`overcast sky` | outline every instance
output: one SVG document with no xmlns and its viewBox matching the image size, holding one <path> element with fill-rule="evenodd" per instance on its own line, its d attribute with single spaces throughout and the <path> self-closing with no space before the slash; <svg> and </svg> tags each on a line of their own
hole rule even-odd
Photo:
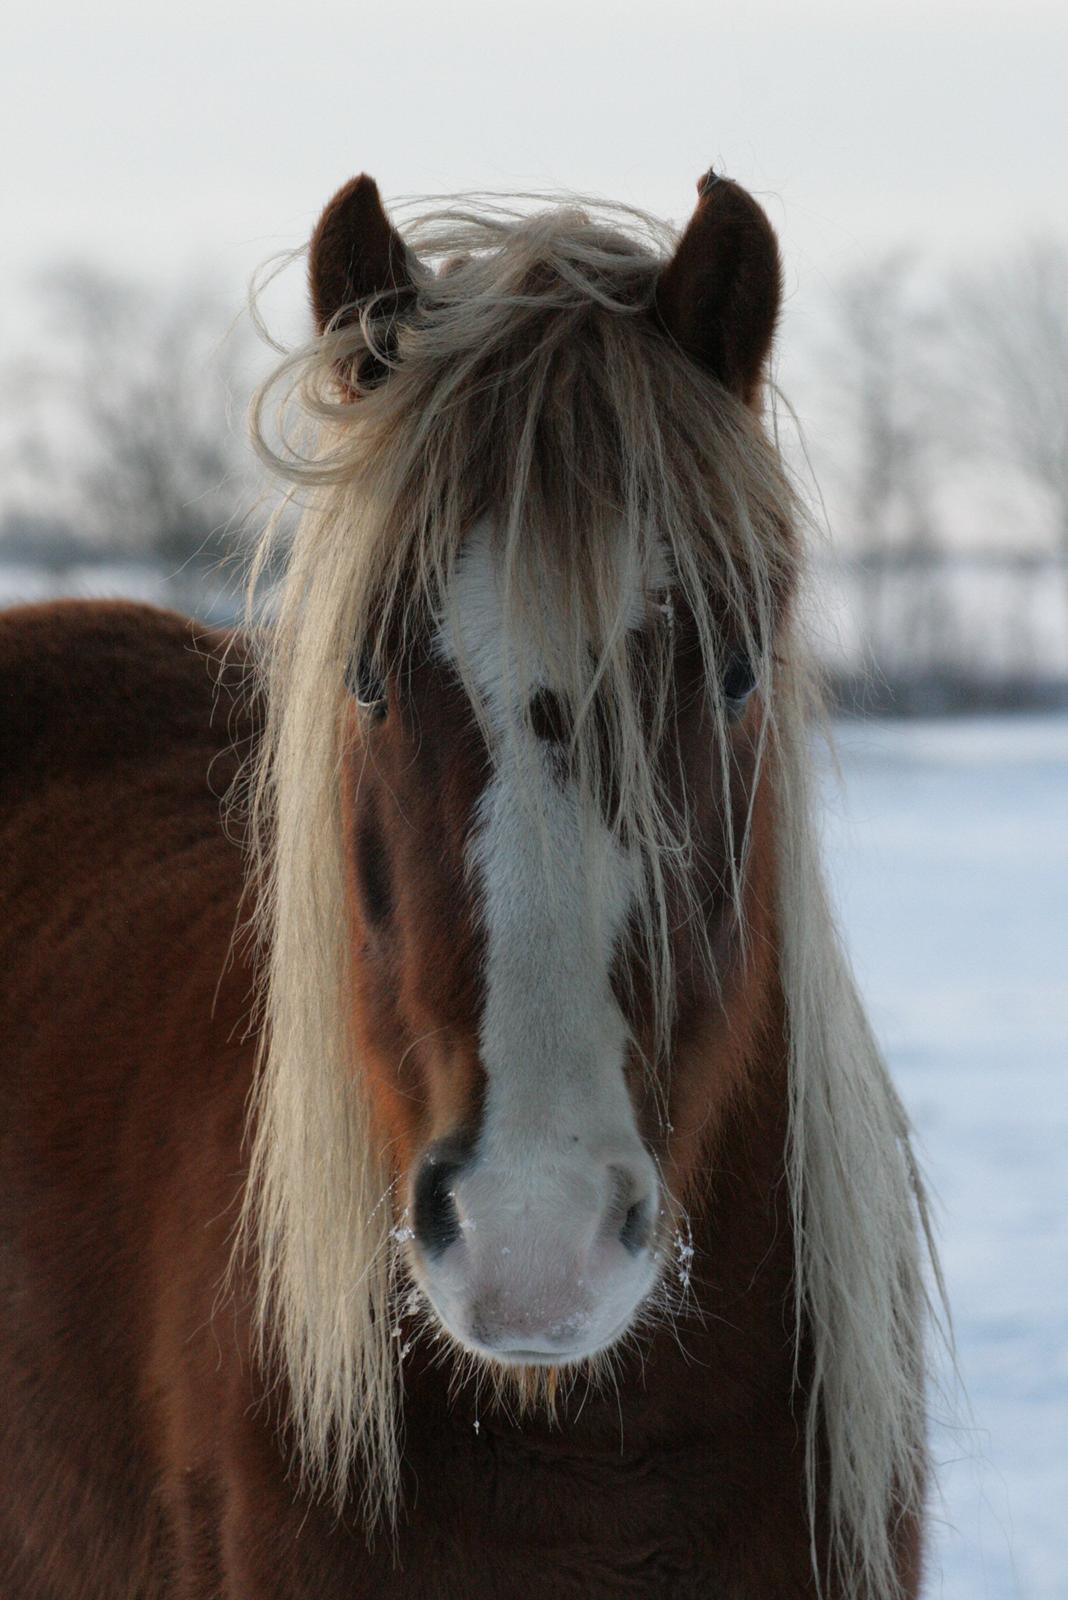
<svg viewBox="0 0 1068 1600">
<path fill-rule="evenodd" d="M 544 186 L 593 191 L 680 219 L 691 207 L 695 177 L 711 164 L 760 193 L 782 235 L 795 294 L 817 286 L 846 262 L 892 240 L 912 239 L 936 253 L 985 248 L 1019 231 L 1064 227 L 1068 176 L 1068 15 L 1062 1 L 826 0 L 816 5 L 614 0 L 381 4 L 260 0 L 31 0 L 5 8 L 0 28 L 3 265 L 5 298 L 44 261 L 79 252 L 140 271 L 178 270 L 207 258 L 238 287 L 257 260 L 306 237 L 317 210 L 341 180 L 363 167 L 388 194 Z"/>
</svg>

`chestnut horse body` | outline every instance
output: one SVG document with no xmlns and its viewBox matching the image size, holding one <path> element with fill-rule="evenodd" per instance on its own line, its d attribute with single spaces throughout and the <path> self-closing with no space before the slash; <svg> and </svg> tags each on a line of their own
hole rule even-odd
<svg viewBox="0 0 1068 1600">
<path fill-rule="evenodd" d="M 800 753 L 786 659 L 797 541 L 774 494 L 750 543 L 731 525 L 702 569 L 662 526 L 628 565 L 626 494 L 597 496 L 598 460 L 575 460 L 571 496 L 610 505 L 601 552 L 572 591 L 551 587 L 583 532 L 572 520 L 544 565 L 512 579 L 497 465 L 457 513 L 464 537 L 417 577 L 429 503 L 360 580 L 363 609 L 314 609 L 317 570 L 338 589 L 345 516 L 317 521 L 262 691 L 248 692 L 250 645 L 137 605 L 64 603 L 0 617 L 3 1057 L 0 1106 L 0 1600 L 287 1600 L 659 1597 L 916 1596 L 920 1579 L 923 1467 L 919 1190 L 901 1117 L 799 857 Z M 668 262 L 575 219 L 536 238 L 522 221 L 498 248 L 510 279 L 476 251 L 434 279 L 390 225 L 368 180 L 357 180 L 326 211 L 311 252 L 319 366 L 336 390 L 320 409 L 332 436 L 388 434 L 444 402 L 414 390 L 474 301 L 482 318 L 580 313 L 616 382 L 631 339 L 721 419 L 714 449 L 758 437 L 760 384 L 778 305 L 778 257 L 763 215 L 736 186 L 705 184 L 695 220 Z M 505 449 L 510 404 L 548 415 L 557 383 L 578 372 L 592 439 L 628 432 L 566 338 L 549 351 L 535 326 L 496 392 Z M 530 545 L 583 431 L 557 416 L 530 455 L 522 538 Z M 246 826 L 262 841 L 250 860 L 219 808 L 251 754 L 262 783 Z M 487 372 L 451 364 L 452 441 L 462 398 L 483 404 Z M 356 473 L 341 449 L 318 479 L 328 494 Z M 263 943 L 233 937 L 251 898 Z M 495 434 L 481 413 L 467 436 L 492 456 Z M 338 882 L 320 887 L 335 827 Z M 633 684 L 642 722 L 615 716 Z M 566 247 L 579 282 L 550 271 Z"/>
</svg>

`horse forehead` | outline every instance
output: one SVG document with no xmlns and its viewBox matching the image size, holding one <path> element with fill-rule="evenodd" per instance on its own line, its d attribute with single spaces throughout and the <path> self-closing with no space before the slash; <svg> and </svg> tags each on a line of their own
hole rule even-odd
<svg viewBox="0 0 1068 1600">
<path fill-rule="evenodd" d="M 529 697 L 541 689 L 554 687 L 553 656 L 568 649 L 570 618 L 551 608 L 547 591 L 537 628 L 522 629 L 521 616 L 514 606 L 506 616 L 506 585 L 503 554 L 488 522 L 479 523 L 467 537 L 454 567 L 449 593 L 437 627 L 437 651 L 452 664 L 460 664 L 490 710 L 514 708 L 524 690 Z M 617 580 L 624 593 L 628 628 L 637 629 L 646 623 L 650 599 L 667 592 L 671 581 L 670 557 L 662 541 L 657 541 L 643 561 L 621 536 L 619 544 Z"/>
</svg>

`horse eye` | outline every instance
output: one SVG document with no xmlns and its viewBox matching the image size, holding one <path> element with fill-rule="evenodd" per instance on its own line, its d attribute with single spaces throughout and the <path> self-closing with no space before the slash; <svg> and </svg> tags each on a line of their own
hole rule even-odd
<svg viewBox="0 0 1068 1600">
<path fill-rule="evenodd" d="M 345 678 L 347 688 L 360 708 L 369 711 L 376 720 L 384 718 L 387 711 L 387 693 L 385 681 L 375 666 L 372 658 L 368 653 L 361 657 L 350 661 L 347 668 Z"/>
<path fill-rule="evenodd" d="M 756 676 L 748 654 L 744 651 L 738 650 L 731 653 L 727 661 L 722 680 L 724 694 L 729 714 L 737 715 L 741 711 L 750 695 L 756 687 Z"/>
</svg>

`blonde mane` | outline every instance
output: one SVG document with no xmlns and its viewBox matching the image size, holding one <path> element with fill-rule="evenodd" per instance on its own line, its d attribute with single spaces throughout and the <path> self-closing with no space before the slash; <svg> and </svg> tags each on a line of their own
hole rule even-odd
<svg viewBox="0 0 1068 1600">
<path fill-rule="evenodd" d="M 808 735 L 814 687 L 786 600 L 797 578 L 801 517 L 785 471 L 762 423 L 667 342 L 647 313 L 674 234 L 640 212 L 571 201 L 546 212 L 484 201 L 414 214 L 401 229 L 424 270 L 416 313 L 401 319 L 387 293 L 285 359 L 254 405 L 255 438 L 303 510 L 276 597 L 274 625 L 258 634 L 268 720 L 251 785 L 255 923 L 262 950 L 264 1043 L 252 1112 L 253 1142 L 241 1237 L 257 1276 L 261 1354 L 281 1362 L 300 1461 L 313 1486 L 343 1499 L 358 1465 L 369 1519 L 395 1506 L 400 1456 L 392 1173 L 375 1137 L 351 1039 L 341 806 L 346 666 L 355 653 L 387 659 L 449 605 L 451 570 L 467 530 L 490 519 L 503 559 L 506 633 L 537 637 L 547 608 L 572 620 L 568 639 L 548 641 L 575 713 L 571 755 L 585 791 L 613 794 L 615 826 L 641 868 L 643 948 L 658 978 L 660 1047 L 670 1041 L 672 980 L 665 885 L 668 872 L 685 884 L 693 849 L 686 803 L 669 804 L 652 757 L 668 717 L 672 668 L 667 646 L 638 665 L 627 637 L 633 578 L 668 560 L 675 590 L 691 613 L 709 681 L 721 676 L 727 637 L 742 643 L 758 668 L 765 708 L 762 756 L 777 793 L 781 968 L 790 1028 L 790 1129 L 786 1163 L 795 1235 L 797 1349 L 806 1337 L 814 1363 L 806 1428 L 809 1507 L 827 1490 L 831 1549 L 812 1549 L 817 1573 L 848 1573 L 853 1596 L 894 1594 L 893 1522 L 923 1502 L 923 1276 L 916 1229 L 927 1224 L 905 1116 L 874 1043 L 832 921 L 818 861 Z M 345 399 L 337 379 L 370 353 L 393 371 L 360 400 Z M 283 519 L 267 532 L 254 566 L 253 591 L 273 572 Z M 281 395 L 281 444 L 268 442 L 267 405 Z M 729 887 L 741 912 L 745 841 L 738 841 L 742 867 Z M 707 775 L 725 793 L 729 776 L 723 756 Z"/>
</svg>

